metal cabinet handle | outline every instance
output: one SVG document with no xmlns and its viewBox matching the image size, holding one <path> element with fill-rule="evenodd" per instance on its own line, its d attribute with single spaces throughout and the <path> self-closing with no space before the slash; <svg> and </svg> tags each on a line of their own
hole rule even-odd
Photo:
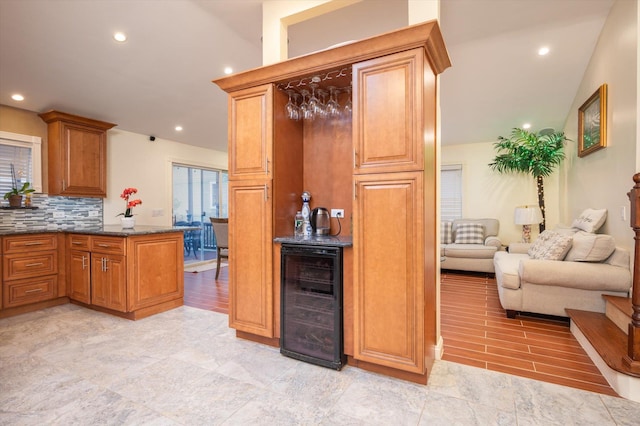
<svg viewBox="0 0 640 426">
<path fill-rule="evenodd" d="M 107 248 L 111 246 L 108 244 L 96 244 L 100 247 Z"/>
<path fill-rule="evenodd" d="M 25 293 L 31 293 L 42 292 L 43 290 L 42 288 L 38 288 L 36 289 L 26 290 Z"/>
<path fill-rule="evenodd" d="M 77 241 L 76 241 L 72 241 L 72 244 L 75 245 L 80 245 L 84 243 Z"/>
<path fill-rule="evenodd" d="M 30 246 L 41 245 L 44 243 L 40 241 L 35 241 L 33 242 L 25 242 L 24 245 L 26 246 Z"/>
<path fill-rule="evenodd" d="M 41 266 L 45 263 L 39 262 L 37 263 L 33 263 L 27 264 L 24 266 L 28 267 Z"/>
<path fill-rule="evenodd" d="M 82 269 L 84 270 L 86 267 L 86 262 L 85 264 L 86 259 L 84 255 L 82 257 Z"/>
</svg>

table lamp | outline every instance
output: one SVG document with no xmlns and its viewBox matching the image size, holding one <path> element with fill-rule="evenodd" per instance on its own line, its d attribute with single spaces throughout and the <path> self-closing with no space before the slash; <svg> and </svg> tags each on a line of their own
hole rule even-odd
<svg viewBox="0 0 640 426">
<path fill-rule="evenodd" d="M 526 205 L 517 207 L 515 208 L 515 224 L 522 225 L 522 243 L 531 243 L 531 225 L 540 223 L 543 219 L 541 210 L 538 205 Z"/>
</svg>

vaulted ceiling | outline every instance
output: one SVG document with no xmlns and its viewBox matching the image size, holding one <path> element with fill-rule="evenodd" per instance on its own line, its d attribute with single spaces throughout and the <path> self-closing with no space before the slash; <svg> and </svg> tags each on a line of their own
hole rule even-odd
<svg viewBox="0 0 640 426">
<path fill-rule="evenodd" d="M 159 2 L 152 0 L 0 0 L 0 103 L 37 112 L 56 109 L 118 124 L 120 129 L 226 152 L 227 114 L 226 95 L 210 81 L 223 75 L 223 67 L 230 66 L 237 72 L 261 66 L 262 0 L 175 0 Z M 577 89 L 613 0 L 441 0 L 441 26 L 453 66 L 442 74 L 441 84 L 442 144 L 488 142 L 529 121 L 533 129 L 562 128 Z M 397 0 L 365 0 L 343 9 L 293 26 L 289 30 L 289 56 L 298 56 L 342 42 L 371 36 L 407 25 L 407 3 Z M 115 31 L 127 32 L 128 42 L 117 45 L 111 38 Z M 551 52 L 543 57 L 536 54 L 540 46 L 548 46 Z M 13 93 L 22 93 L 26 99 L 20 103 L 11 99 Z"/>
</svg>

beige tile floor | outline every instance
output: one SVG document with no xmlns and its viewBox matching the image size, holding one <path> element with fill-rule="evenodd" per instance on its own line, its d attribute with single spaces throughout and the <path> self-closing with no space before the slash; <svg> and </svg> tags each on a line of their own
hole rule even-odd
<svg viewBox="0 0 640 426">
<path fill-rule="evenodd" d="M 347 366 L 340 373 L 281 356 L 277 349 L 238 339 L 228 327 L 226 315 L 188 307 L 183 307 L 135 322 L 125 320 L 72 305 L 65 305 L 15 317 L 0 320 L 0 425 L 90 425 L 94 424 L 205 425 L 223 424 L 236 425 L 494 425 L 637 425 L 640 421 L 640 404 L 625 400 L 443 361 L 436 362 L 427 387 L 378 375 Z"/>
</svg>

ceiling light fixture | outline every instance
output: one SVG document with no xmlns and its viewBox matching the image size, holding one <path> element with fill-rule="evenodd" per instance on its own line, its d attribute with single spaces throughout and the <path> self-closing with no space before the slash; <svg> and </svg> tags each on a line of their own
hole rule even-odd
<svg viewBox="0 0 640 426">
<path fill-rule="evenodd" d="M 22 101 L 24 100 L 24 96 L 16 93 L 11 96 L 12 99 L 16 101 Z"/>
<path fill-rule="evenodd" d="M 175 127 L 175 130 L 178 131 L 182 131 L 183 129 L 183 127 L 178 125 L 178 126 Z"/>
<path fill-rule="evenodd" d="M 538 51 L 538 55 L 543 56 L 547 55 L 550 51 L 549 47 L 543 46 L 545 47 L 541 47 Z"/>
<path fill-rule="evenodd" d="M 229 75 L 233 73 L 233 69 L 230 67 L 225 67 L 224 69 L 224 73 L 225 75 Z"/>
<path fill-rule="evenodd" d="M 122 43 L 126 42 L 127 38 L 126 34 L 125 34 L 122 32 L 118 32 L 114 33 L 113 37 L 115 41 Z"/>
<path fill-rule="evenodd" d="M 527 129 L 531 128 L 531 124 L 529 123 L 524 123 L 522 126 L 523 129 Z"/>
</svg>

